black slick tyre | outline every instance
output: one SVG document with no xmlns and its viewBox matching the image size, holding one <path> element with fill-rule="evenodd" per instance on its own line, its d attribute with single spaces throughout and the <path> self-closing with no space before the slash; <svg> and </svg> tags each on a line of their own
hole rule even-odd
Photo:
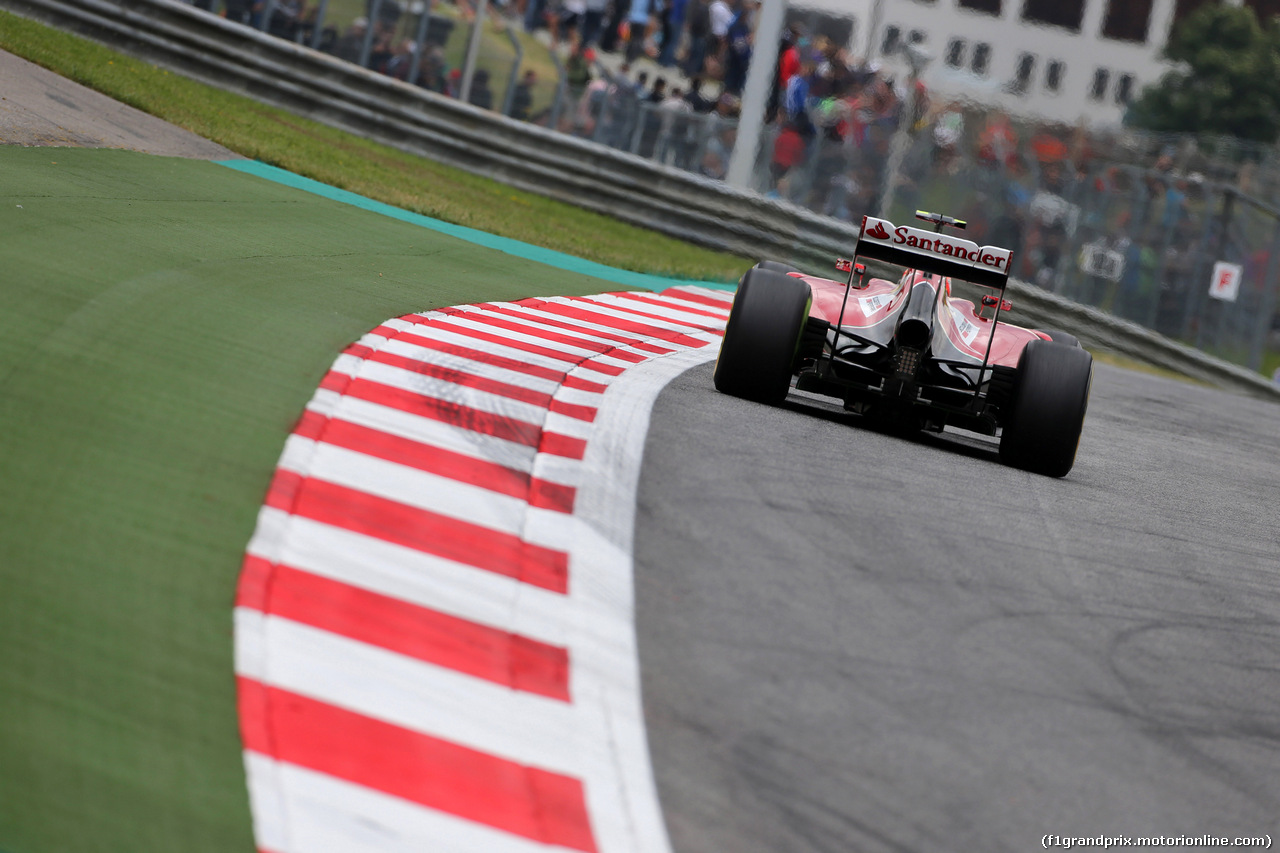
<svg viewBox="0 0 1280 853">
<path fill-rule="evenodd" d="M 779 272 L 785 274 L 793 272 L 801 272 L 797 268 L 789 264 L 782 262 L 770 260 L 762 260 L 756 264 L 755 269 L 760 269 L 770 271 Z"/>
<path fill-rule="evenodd" d="M 1000 457 L 1005 463 L 1032 472 L 1054 477 L 1064 477 L 1073 467 L 1088 402 L 1092 373 L 1092 356 L 1082 348 L 1064 343 L 1034 340 L 1025 347 L 1019 361 L 1000 443 Z"/>
<path fill-rule="evenodd" d="M 1052 341 L 1058 343 L 1062 343 L 1070 346 L 1079 347 L 1081 346 L 1077 338 L 1070 334 L 1055 330 L 1043 330 L 1044 334 L 1047 334 Z"/>
<path fill-rule="evenodd" d="M 776 271 L 753 268 L 744 275 L 737 290 L 714 373 L 714 383 L 717 390 L 730 395 L 769 404 L 779 404 L 786 396 L 811 300 L 811 289 L 805 282 Z"/>
</svg>

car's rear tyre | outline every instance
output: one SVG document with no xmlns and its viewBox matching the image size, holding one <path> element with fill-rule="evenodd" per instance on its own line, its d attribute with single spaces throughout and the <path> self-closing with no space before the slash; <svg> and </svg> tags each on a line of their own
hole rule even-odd
<svg viewBox="0 0 1280 853">
<path fill-rule="evenodd" d="M 1064 343 L 1033 340 L 1023 350 L 1014 380 L 1008 414 L 1004 421 L 999 454 L 1005 463 L 1032 472 L 1055 477 L 1065 476 L 1073 466 L 1088 402 L 1092 373 L 1092 356 L 1081 348 Z"/>
<path fill-rule="evenodd" d="M 1051 341 L 1064 344 L 1075 347 L 1080 347 L 1079 339 L 1068 333 L 1056 330 L 1043 330 L 1044 334 L 1048 335 Z"/>
<path fill-rule="evenodd" d="M 792 265 L 782 262 L 770 260 L 762 260 L 756 264 L 755 269 L 760 269 L 770 271 L 779 272 L 784 274 L 801 271 Z"/>
<path fill-rule="evenodd" d="M 714 383 L 717 390 L 730 395 L 771 404 L 781 403 L 786 396 L 811 300 L 811 288 L 803 281 L 773 270 L 751 269 L 743 276 L 736 293 L 714 373 Z"/>
</svg>

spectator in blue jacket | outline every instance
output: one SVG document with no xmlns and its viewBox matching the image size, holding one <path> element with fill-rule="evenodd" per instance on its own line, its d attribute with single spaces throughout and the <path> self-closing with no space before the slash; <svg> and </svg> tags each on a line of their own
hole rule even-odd
<svg viewBox="0 0 1280 853">
<path fill-rule="evenodd" d="M 662 40 L 659 64 L 665 67 L 674 66 L 676 62 L 677 50 L 682 39 L 685 19 L 685 10 L 689 0 L 666 0 L 662 16 Z"/>
<path fill-rule="evenodd" d="M 629 32 L 628 42 L 626 50 L 626 58 L 628 62 L 633 62 L 645 53 L 645 41 L 651 12 L 652 0 L 630 0 L 630 10 L 627 17 Z"/>
</svg>

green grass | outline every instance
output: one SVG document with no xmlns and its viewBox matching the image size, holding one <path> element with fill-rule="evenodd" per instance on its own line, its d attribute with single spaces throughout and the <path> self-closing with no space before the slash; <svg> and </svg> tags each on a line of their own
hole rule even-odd
<svg viewBox="0 0 1280 853">
<path fill-rule="evenodd" d="M 1269 350 L 1264 354 L 1263 363 L 1261 370 L 1262 375 L 1269 377 L 1273 376 L 1276 370 L 1280 368 L 1280 351 Z"/>
<path fill-rule="evenodd" d="M 248 98 L 218 90 L 0 10 L 0 47 L 74 80 L 219 143 L 240 154 L 408 210 L 561 251 L 620 268 L 673 277 L 714 281 L 734 281 L 750 263 L 746 258 L 711 251 L 569 205 L 560 203 L 384 146 L 259 103 Z"/>
<path fill-rule="evenodd" d="M 1090 351 L 1095 361 L 1133 371 L 1208 387 L 1212 387 L 1209 383 L 1185 375 L 1179 372 L 1157 366 L 1113 352 L 1095 349 Z"/>
<path fill-rule="evenodd" d="M 510 256 L 210 164 L 117 151 L 1 148 L 0 169 L 0 376 L 0 649 L 0 848 L 14 853 L 252 851 L 234 700 L 231 609 L 240 560 L 285 436 L 339 349 L 388 317 L 441 305 L 542 294 L 596 292 L 615 288 L 596 279 L 526 262 L 512 278 Z"/>
</svg>

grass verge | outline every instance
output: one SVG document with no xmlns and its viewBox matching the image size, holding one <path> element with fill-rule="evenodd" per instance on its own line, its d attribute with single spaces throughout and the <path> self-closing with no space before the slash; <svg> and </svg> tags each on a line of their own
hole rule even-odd
<svg viewBox="0 0 1280 853">
<path fill-rule="evenodd" d="M 713 281 L 733 281 L 752 263 L 748 259 L 707 250 L 570 205 L 544 198 L 343 132 L 232 93 L 221 91 L 43 25 L 0 10 L 0 47 L 57 73 L 216 142 L 240 154 L 414 212 L 542 246 L 620 268 L 666 276 Z"/>
<path fill-rule="evenodd" d="M 1215 387 L 1208 383 L 1186 375 L 1182 373 L 1153 365 L 1146 362 L 1108 351 L 1098 350 L 1090 350 L 1095 360 L 1101 363 L 1133 371 L 1208 387 Z"/>
<path fill-rule="evenodd" d="M 210 164 L 110 150 L 0 148 L 0 270 L 0 509 L 0 846 L 11 853 L 94 851 L 221 853 L 253 850 L 234 703 L 231 609 L 240 560 L 285 436 L 339 349 L 388 317 L 442 305 L 552 293 L 573 294 L 613 289 L 600 280 L 528 262 L 512 277 L 511 256 Z"/>
</svg>

